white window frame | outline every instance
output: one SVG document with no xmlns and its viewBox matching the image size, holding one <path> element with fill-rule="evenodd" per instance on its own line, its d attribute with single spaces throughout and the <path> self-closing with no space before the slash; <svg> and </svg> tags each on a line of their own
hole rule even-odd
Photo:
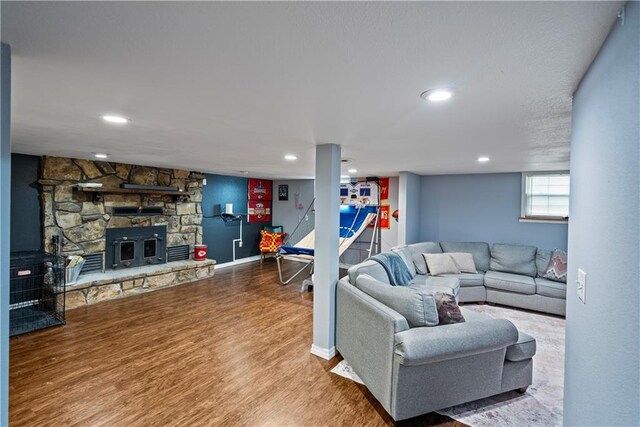
<svg viewBox="0 0 640 427">
<path fill-rule="evenodd" d="M 527 178 L 531 176 L 536 176 L 543 175 L 547 176 L 558 175 L 570 175 L 570 171 L 550 171 L 546 172 L 522 172 L 521 189 L 521 215 L 519 218 L 519 222 L 533 222 L 556 223 L 568 223 L 568 217 L 558 216 L 539 216 L 527 215 L 527 201 L 526 188 Z"/>
</svg>

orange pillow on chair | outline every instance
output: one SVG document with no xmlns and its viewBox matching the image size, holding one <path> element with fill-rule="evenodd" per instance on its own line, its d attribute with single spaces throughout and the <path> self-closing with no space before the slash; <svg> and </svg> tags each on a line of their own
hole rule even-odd
<svg viewBox="0 0 640 427">
<path fill-rule="evenodd" d="M 260 232 L 261 236 L 261 240 L 259 246 L 260 252 L 268 252 L 270 253 L 277 252 L 283 243 L 283 237 L 286 233 L 278 233 L 261 230 Z"/>
</svg>

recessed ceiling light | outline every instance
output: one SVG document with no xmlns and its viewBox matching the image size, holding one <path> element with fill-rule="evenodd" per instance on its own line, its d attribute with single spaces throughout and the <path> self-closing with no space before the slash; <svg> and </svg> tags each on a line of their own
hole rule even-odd
<svg viewBox="0 0 640 427">
<path fill-rule="evenodd" d="M 453 90 L 445 88 L 441 88 L 439 89 L 433 89 L 423 92 L 420 96 L 425 100 L 432 102 L 439 102 L 448 100 L 453 97 Z"/>
<path fill-rule="evenodd" d="M 490 158 L 486 156 L 481 156 L 477 158 L 477 161 L 482 163 L 487 162 L 491 159 Z"/>
<path fill-rule="evenodd" d="M 348 168 L 348 172 L 351 174 L 353 174 L 357 173 L 357 169 L 353 168 L 349 169 Z"/>
<path fill-rule="evenodd" d="M 247 171 L 242 170 L 238 172 L 243 175 L 247 175 L 250 173 Z"/>
<path fill-rule="evenodd" d="M 124 117 L 115 115 L 104 115 L 103 114 L 102 119 L 110 123 L 121 124 L 125 124 L 130 122 L 130 120 Z"/>
<path fill-rule="evenodd" d="M 108 154 L 102 153 L 94 153 L 94 156 L 97 158 L 102 159 L 106 159 L 108 156 Z"/>
<path fill-rule="evenodd" d="M 297 156 L 293 154 L 288 154 L 284 156 L 285 159 L 291 161 L 297 160 Z"/>
</svg>

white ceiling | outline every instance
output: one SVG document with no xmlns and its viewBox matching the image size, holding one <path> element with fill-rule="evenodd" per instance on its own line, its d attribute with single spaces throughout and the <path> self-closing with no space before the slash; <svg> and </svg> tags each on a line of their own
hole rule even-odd
<svg viewBox="0 0 640 427">
<path fill-rule="evenodd" d="M 359 175 L 392 175 L 403 170 L 422 174 L 490 172 L 564 169 L 568 168 L 572 94 L 614 22 L 620 2 L 554 2 L 336 3 L 304 2 L 300 3 L 72 2 L 2 2 L 2 41 L 13 46 L 13 146 L 15 152 L 89 158 L 92 152 L 107 152 L 114 161 L 234 174 L 243 169 L 255 177 L 313 177 L 315 144 L 341 143 L 344 156 L 352 158 Z M 444 105 L 429 105 L 419 98 L 420 92 L 437 86 L 455 86 L 457 96 Z M 105 113 L 123 114 L 133 121 L 125 126 L 109 125 L 98 118 Z M 282 158 L 285 153 L 296 153 L 300 160 L 289 163 Z M 474 160 L 480 155 L 489 155 L 493 161 L 480 165 Z"/>
</svg>

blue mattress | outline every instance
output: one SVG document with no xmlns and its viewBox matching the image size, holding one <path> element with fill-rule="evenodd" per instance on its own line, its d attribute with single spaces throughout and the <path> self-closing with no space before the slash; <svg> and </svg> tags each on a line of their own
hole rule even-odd
<svg viewBox="0 0 640 427">
<path fill-rule="evenodd" d="M 340 238 L 347 238 L 352 237 L 355 232 L 361 228 L 368 214 L 377 212 L 377 207 L 373 206 L 362 207 L 358 213 L 358 208 L 351 206 L 346 206 L 342 205 L 340 209 Z M 305 248 L 294 246 L 284 245 L 280 247 L 280 254 L 301 255 L 307 255 L 314 256 L 314 248 Z"/>
</svg>

